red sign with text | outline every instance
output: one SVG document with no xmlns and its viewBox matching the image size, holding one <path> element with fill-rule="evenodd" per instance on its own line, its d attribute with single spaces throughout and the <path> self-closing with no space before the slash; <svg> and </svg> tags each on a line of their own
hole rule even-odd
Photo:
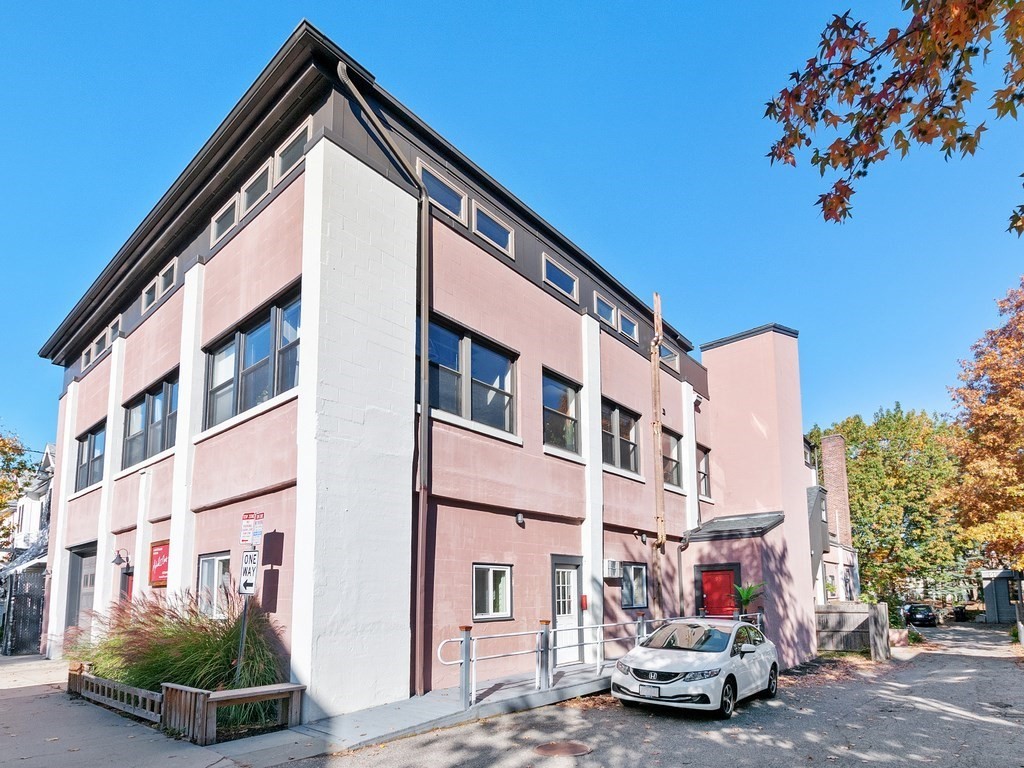
<svg viewBox="0 0 1024 768">
<path fill-rule="evenodd" d="M 166 587 L 168 575 L 169 559 L 169 552 L 170 544 L 168 540 L 154 542 L 151 544 L 149 577 L 149 584 L 154 587 Z"/>
</svg>

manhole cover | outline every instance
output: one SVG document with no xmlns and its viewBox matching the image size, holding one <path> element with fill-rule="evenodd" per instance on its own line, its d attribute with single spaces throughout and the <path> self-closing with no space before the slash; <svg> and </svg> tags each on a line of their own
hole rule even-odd
<svg viewBox="0 0 1024 768">
<path fill-rule="evenodd" d="M 590 747 L 580 742 L 568 741 L 562 741 L 560 742 L 550 742 L 537 746 L 534 751 L 541 756 L 579 756 L 588 754 L 592 751 Z"/>
</svg>

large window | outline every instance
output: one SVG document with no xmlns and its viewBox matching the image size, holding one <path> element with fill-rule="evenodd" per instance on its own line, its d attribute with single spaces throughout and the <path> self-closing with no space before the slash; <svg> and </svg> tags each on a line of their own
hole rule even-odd
<svg viewBox="0 0 1024 768">
<path fill-rule="evenodd" d="M 711 494 L 710 477 L 709 449 L 699 446 L 697 448 L 697 465 L 698 495 L 709 498 Z"/>
<path fill-rule="evenodd" d="M 680 457 L 681 445 L 681 438 L 677 435 L 668 430 L 662 430 L 662 458 L 664 483 L 670 485 L 678 487 L 682 487 L 682 478 Z"/>
<path fill-rule="evenodd" d="M 543 377 L 543 431 L 545 444 L 579 454 L 578 387 L 550 374 L 545 373 Z"/>
<path fill-rule="evenodd" d="M 507 619 L 512 617 L 512 570 L 511 565 L 473 564 L 473 620 Z"/>
<path fill-rule="evenodd" d="M 299 360 L 300 298 L 295 298 L 274 305 L 262 313 L 257 320 L 234 333 L 208 353 L 207 427 L 215 426 L 234 415 L 245 411 L 297 385 Z"/>
<path fill-rule="evenodd" d="M 175 445 L 178 391 L 178 376 L 175 376 L 151 389 L 126 407 L 124 444 L 122 468 L 126 468 Z"/>
<path fill-rule="evenodd" d="M 198 593 L 200 612 L 212 617 L 220 619 L 226 617 L 231 578 L 230 573 L 230 553 L 219 553 L 218 554 L 204 555 L 199 558 Z"/>
<path fill-rule="evenodd" d="M 637 442 L 637 416 L 606 400 L 602 404 L 602 443 L 604 463 L 635 473 L 639 473 L 639 454 Z"/>
<path fill-rule="evenodd" d="M 647 608 L 647 566 L 643 564 L 634 564 L 624 563 L 622 579 L 622 607 L 632 609 Z"/>
<path fill-rule="evenodd" d="M 457 415 L 506 432 L 514 432 L 514 360 L 508 353 L 478 340 L 465 333 L 431 322 L 429 330 L 429 346 L 430 380 L 429 403 L 431 407 Z"/>
<path fill-rule="evenodd" d="M 105 449 L 105 423 L 103 423 L 78 438 L 76 485 L 76 491 L 85 488 L 101 481 L 103 472 Z"/>
</svg>

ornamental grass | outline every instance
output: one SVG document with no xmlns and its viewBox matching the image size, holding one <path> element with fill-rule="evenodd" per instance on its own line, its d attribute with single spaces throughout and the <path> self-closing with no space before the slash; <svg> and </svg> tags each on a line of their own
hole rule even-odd
<svg viewBox="0 0 1024 768">
<path fill-rule="evenodd" d="M 67 656 L 92 664 L 92 674 L 132 686 L 160 692 L 162 683 L 172 683 L 209 690 L 218 690 L 274 684 L 283 681 L 283 648 L 277 628 L 255 598 L 250 599 L 243 663 L 236 683 L 236 670 L 244 600 L 226 588 L 224 599 L 219 605 L 225 614 L 223 618 L 215 618 L 202 611 L 197 597 L 190 593 L 167 597 L 151 594 L 114 604 L 106 615 L 93 614 L 93 632 L 72 632 L 67 639 Z M 219 708 L 218 725 L 230 728 L 263 723 L 275 715 L 275 702 L 268 702 Z"/>
</svg>

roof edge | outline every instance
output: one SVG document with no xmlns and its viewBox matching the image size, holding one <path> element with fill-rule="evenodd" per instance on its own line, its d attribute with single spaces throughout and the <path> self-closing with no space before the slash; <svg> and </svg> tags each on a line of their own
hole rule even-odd
<svg viewBox="0 0 1024 768">
<path fill-rule="evenodd" d="M 799 332 L 795 329 L 775 323 L 770 323 L 705 343 L 700 345 L 700 350 L 703 352 L 770 332 L 776 333 L 793 338 L 798 338 Z"/>
</svg>

